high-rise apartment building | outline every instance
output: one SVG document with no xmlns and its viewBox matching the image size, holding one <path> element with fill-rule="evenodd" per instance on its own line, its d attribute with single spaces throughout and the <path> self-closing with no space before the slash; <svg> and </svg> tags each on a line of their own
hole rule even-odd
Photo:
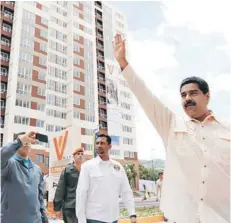
<svg viewBox="0 0 231 223">
<path fill-rule="evenodd" d="M 86 1 L 81 2 L 73 1 L 50 1 L 38 2 L 32 1 L 5 2 L 1 1 L 2 16 L 1 21 L 1 132 L 1 139 L 4 144 L 13 139 L 14 133 L 25 131 L 33 129 L 43 134 L 47 134 L 59 131 L 74 125 L 81 126 L 81 141 L 90 157 L 92 150 L 92 135 L 94 130 L 99 128 L 101 132 L 109 133 L 113 139 L 112 157 L 123 162 L 127 160 L 134 163 L 138 169 L 136 145 L 134 106 L 131 92 L 120 73 L 118 66 L 114 60 L 112 44 L 113 36 L 118 32 L 126 35 L 127 28 L 125 16 L 108 3 L 98 1 L 94 2 Z M 33 152 L 36 157 L 37 162 L 45 162 L 47 155 L 42 152 L 47 145 L 40 144 Z"/>
</svg>

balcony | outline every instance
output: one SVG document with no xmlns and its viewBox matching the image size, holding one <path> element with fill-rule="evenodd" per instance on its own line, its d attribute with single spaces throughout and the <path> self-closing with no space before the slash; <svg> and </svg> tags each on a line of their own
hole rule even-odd
<svg viewBox="0 0 231 223">
<path fill-rule="evenodd" d="M 106 93 L 106 90 L 102 88 L 98 88 L 98 92 L 102 93 Z"/>
<path fill-rule="evenodd" d="M 5 10 L 2 12 L 3 18 L 3 19 L 11 23 L 12 23 L 13 19 L 13 13 L 9 12 Z"/>
<path fill-rule="evenodd" d="M 104 113 L 99 113 L 99 120 L 106 121 L 107 119 L 107 115 Z"/>
<path fill-rule="evenodd" d="M 9 52 L 10 50 L 10 45 L 11 47 L 10 40 L 8 41 L 3 40 L 5 39 L 1 39 L 1 49 L 6 51 Z"/>
<path fill-rule="evenodd" d="M 96 37 L 101 40 L 103 41 L 103 35 L 102 35 L 98 33 L 97 33 Z"/>
<path fill-rule="evenodd" d="M 104 61 L 104 57 L 101 53 L 97 53 L 97 58 L 102 61 Z"/>
<path fill-rule="evenodd" d="M 100 7 L 98 8 L 102 9 L 102 3 L 99 1 L 95 1 L 95 6 Z"/>
<path fill-rule="evenodd" d="M 97 18 L 101 20 L 102 20 L 102 16 L 96 12 L 96 18 Z"/>
<path fill-rule="evenodd" d="M 2 27 L 1 34 L 6 36 L 11 37 L 12 33 L 12 28 L 4 23 L 3 23 Z"/>
<path fill-rule="evenodd" d="M 9 65 L 9 57 L 7 57 L 1 56 L 0 60 L 1 58 L 1 65 L 4 66 L 8 67 Z"/>
<path fill-rule="evenodd" d="M 8 80 L 8 73 L 6 73 L 2 71 L 1 70 L 0 77 L 1 81 L 3 82 L 7 82 Z"/>
<path fill-rule="evenodd" d="M 96 44 L 99 49 L 103 50 L 104 48 L 105 47 L 101 44 L 98 43 Z"/>
<path fill-rule="evenodd" d="M 99 104 L 102 105 L 106 105 L 106 101 L 100 100 L 99 99 Z"/>
<path fill-rule="evenodd" d="M 103 130 L 106 130 L 107 132 L 107 126 L 99 125 L 99 128 Z"/>
<path fill-rule="evenodd" d="M 97 65 L 97 69 L 101 72 L 105 72 L 105 68 L 103 66 Z"/>
<path fill-rule="evenodd" d="M 103 27 L 100 23 L 96 23 L 96 27 L 102 30 L 103 30 Z"/>
<path fill-rule="evenodd" d="M 9 9 L 14 10 L 14 2 L 12 1 L 3 1 L 2 0 L 1 5 Z"/>
</svg>

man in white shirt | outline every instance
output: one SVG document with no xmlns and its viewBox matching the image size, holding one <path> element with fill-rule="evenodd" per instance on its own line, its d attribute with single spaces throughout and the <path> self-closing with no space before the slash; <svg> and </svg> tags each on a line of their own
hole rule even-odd
<svg viewBox="0 0 231 223">
<path fill-rule="evenodd" d="M 144 82 L 131 67 L 126 59 L 126 51 L 125 42 L 118 33 L 115 38 L 114 43 L 114 51 L 115 57 L 120 66 L 124 78 L 140 103 L 149 119 L 161 137 L 166 148 L 166 160 L 164 173 L 165 175 L 162 188 L 161 209 L 169 219 L 178 223 L 230 223 L 230 128 L 222 123 L 208 108 L 208 104 L 210 100 L 210 93 L 208 84 L 202 78 L 196 77 L 190 77 L 183 80 L 180 85 L 179 90 L 181 97 L 182 106 L 186 114 L 185 117 L 181 117 L 172 111 L 158 98 L 147 88 Z M 218 175 L 220 179 L 217 179 Z"/>
<path fill-rule="evenodd" d="M 97 137 L 96 142 L 96 151 L 98 155 L 97 157 L 83 164 L 80 174 L 76 195 L 76 213 L 79 223 L 116 223 L 119 219 L 120 212 L 119 207 L 119 196 L 121 196 L 129 212 L 130 217 L 132 222 L 136 222 L 135 207 L 133 193 L 124 169 L 120 163 L 109 158 L 109 151 L 111 148 L 111 138 L 107 135 L 102 134 Z"/>
</svg>

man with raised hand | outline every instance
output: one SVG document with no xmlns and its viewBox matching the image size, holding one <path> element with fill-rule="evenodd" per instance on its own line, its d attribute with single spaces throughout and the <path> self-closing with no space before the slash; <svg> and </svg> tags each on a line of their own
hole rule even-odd
<svg viewBox="0 0 231 223">
<path fill-rule="evenodd" d="M 124 78 L 133 92 L 150 120 L 162 138 L 167 152 L 162 192 L 161 209 L 170 220 L 179 223 L 212 223 L 230 223 L 230 129 L 221 123 L 208 107 L 210 96 L 209 87 L 205 80 L 198 77 L 188 77 L 182 81 L 179 88 L 181 97 L 182 106 L 186 114 L 185 117 L 181 118 L 173 112 L 147 88 L 143 80 L 135 72 L 126 59 L 125 51 L 126 52 L 125 42 L 118 33 L 114 40 L 114 52 L 115 58 L 119 64 Z M 218 175 L 220 179 L 217 179 Z"/>
<path fill-rule="evenodd" d="M 1 223 L 48 223 L 48 219 L 45 212 L 44 201 L 44 183 L 43 178 L 40 167 L 38 166 L 29 159 L 28 156 L 31 149 L 31 145 L 36 142 L 36 132 L 32 131 L 26 133 L 20 133 L 15 136 L 15 140 L 2 147 L 1 152 Z"/>
</svg>

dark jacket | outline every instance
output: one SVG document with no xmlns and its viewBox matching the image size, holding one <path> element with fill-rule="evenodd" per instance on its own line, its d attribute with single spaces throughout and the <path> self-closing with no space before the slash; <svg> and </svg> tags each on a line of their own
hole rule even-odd
<svg viewBox="0 0 231 223">
<path fill-rule="evenodd" d="M 25 165 L 24 161 L 18 157 L 13 155 L 17 152 L 16 151 L 22 146 L 21 141 L 17 140 L 16 141 L 9 143 L 1 149 L 1 223 L 39 223 L 44 222 L 49 223 L 45 212 L 43 196 L 43 179 L 40 167 L 35 164 L 29 160 L 27 165 Z"/>
<path fill-rule="evenodd" d="M 76 197 L 76 190 L 78 182 L 79 176 L 79 172 L 74 165 L 75 164 L 71 164 L 65 168 L 61 174 L 58 184 L 55 194 L 54 200 L 53 201 L 54 205 L 54 209 L 55 211 L 59 211 L 62 209 L 67 209 L 71 208 L 75 209 Z"/>
</svg>

